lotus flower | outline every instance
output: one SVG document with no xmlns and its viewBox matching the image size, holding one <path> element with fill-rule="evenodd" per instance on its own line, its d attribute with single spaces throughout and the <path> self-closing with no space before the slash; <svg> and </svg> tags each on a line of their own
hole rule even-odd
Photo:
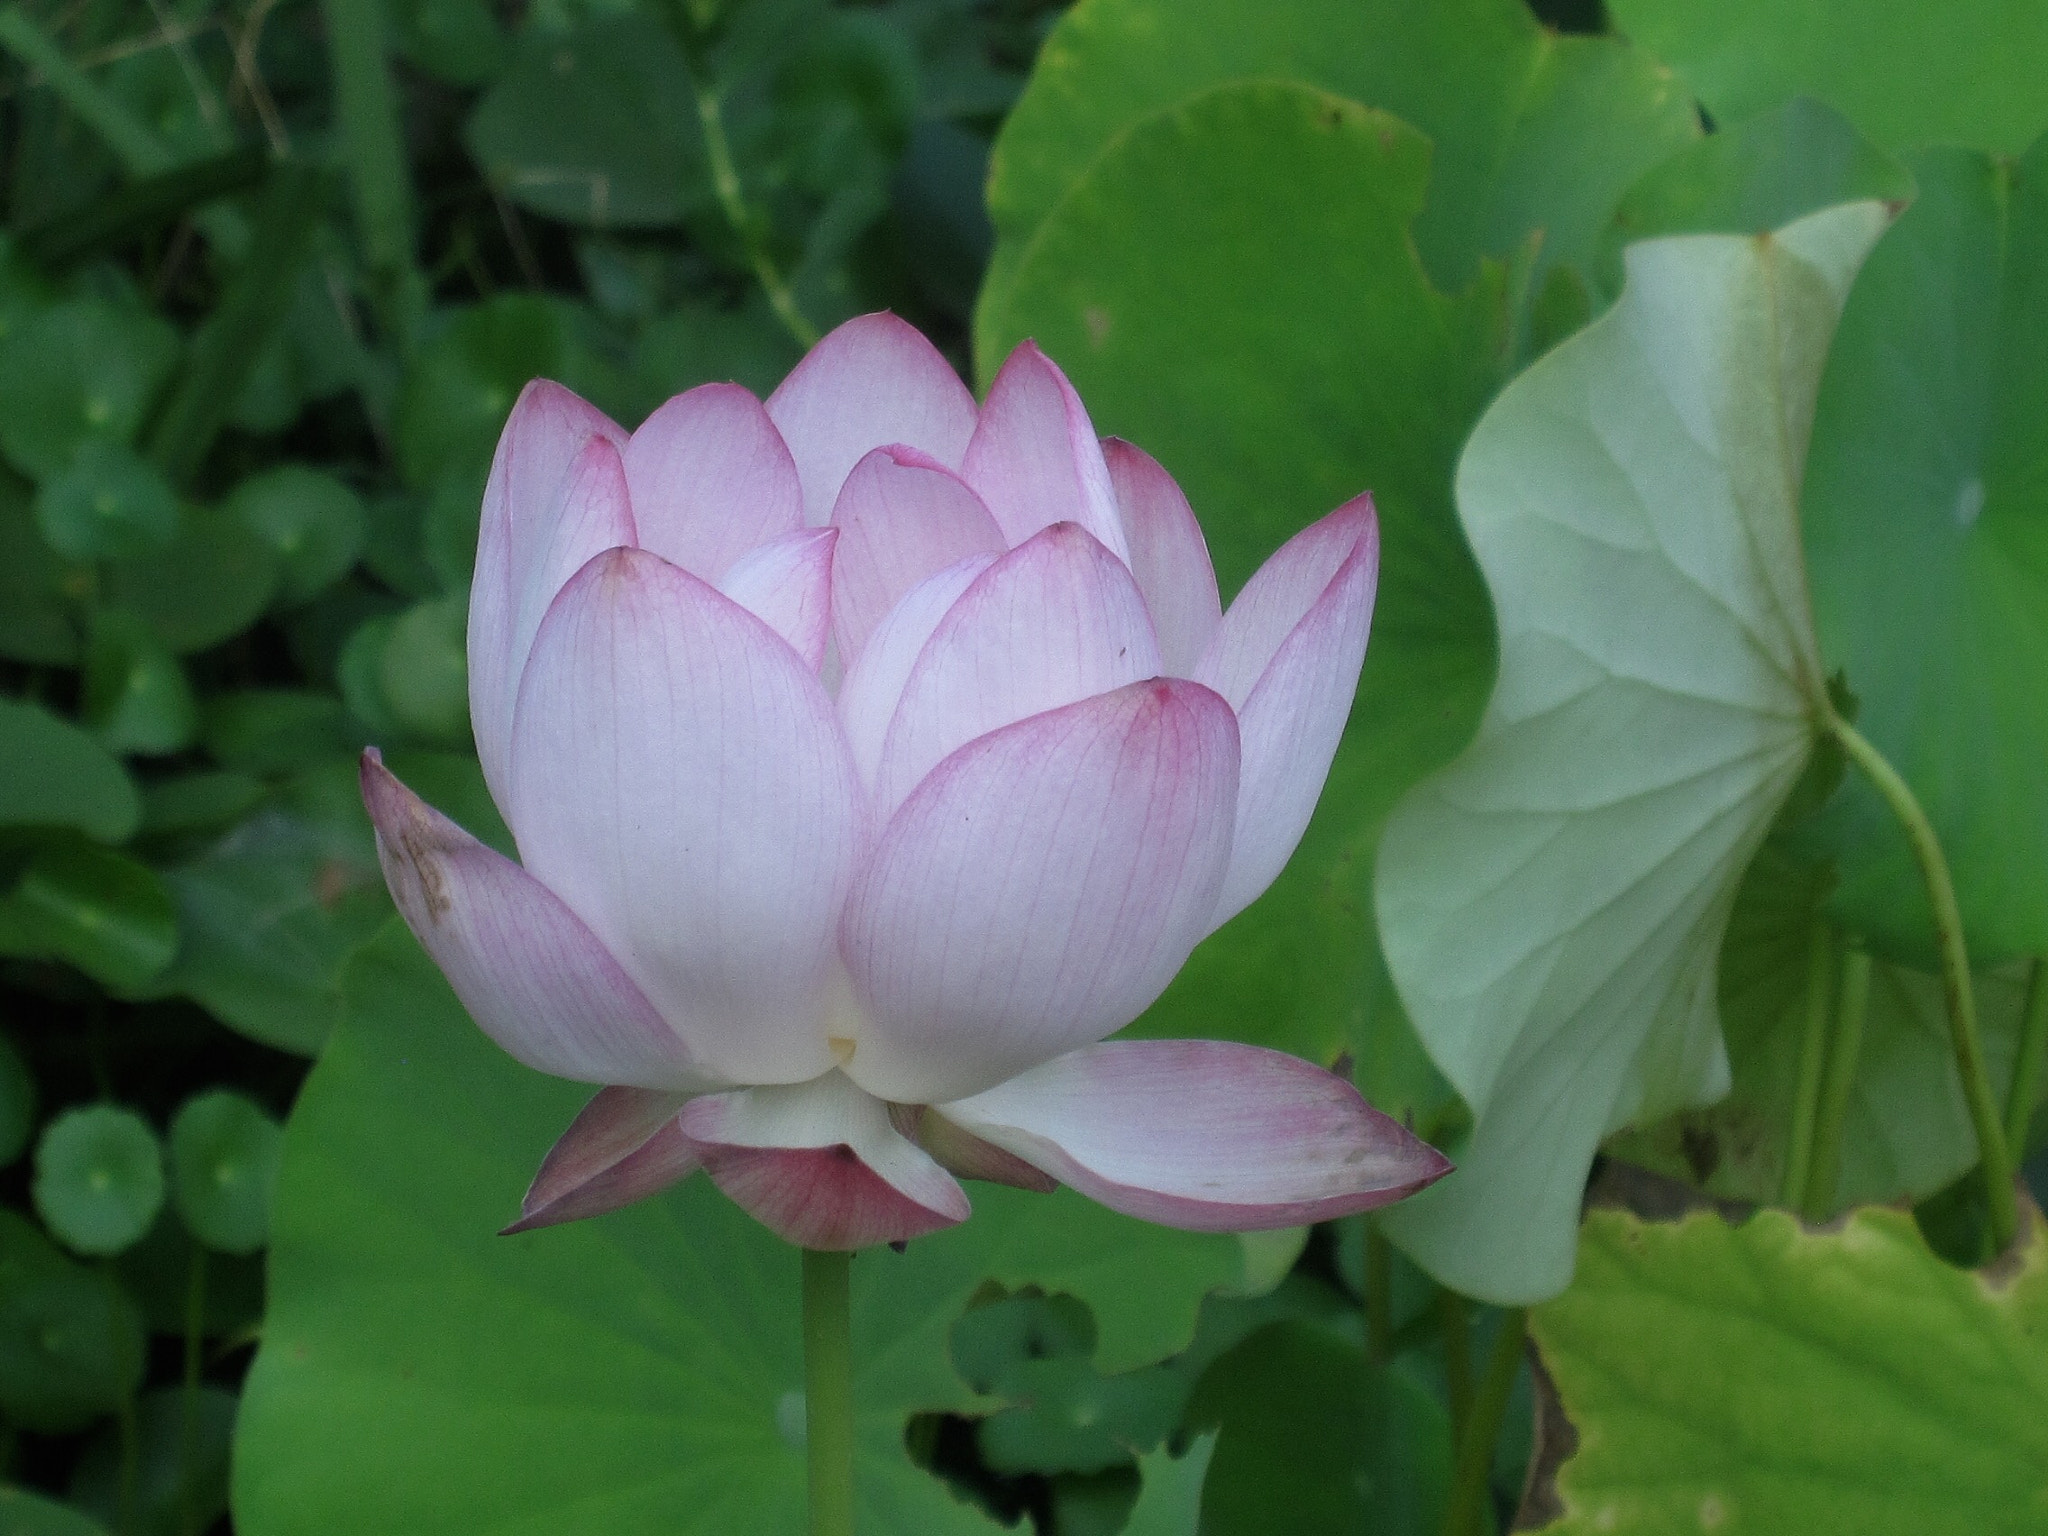
<svg viewBox="0 0 2048 1536">
<path fill-rule="evenodd" d="M 968 1217 L 959 1175 L 1046 1189 L 1061 1181 L 1119 1211 L 1184 1229 L 1247 1230 L 1305 1223 L 1397 1200 L 1448 1171 L 1446 1162 L 1321 1066 L 1240 1043 L 1107 1039 L 1157 998 L 1197 943 L 1271 883 L 1307 825 L 1348 713 L 1365 648 L 1378 562 L 1375 513 L 1362 496 L 1288 542 L 1222 614 L 1205 543 L 1187 503 L 1161 466 L 1128 443 L 1099 441 L 1069 381 L 1032 343 L 1011 354 L 981 408 L 930 344 L 892 315 L 868 315 L 827 335 L 764 404 L 740 386 L 711 384 L 672 398 L 631 435 L 555 383 L 529 385 L 505 428 L 485 495 L 468 634 L 472 720 L 486 782 L 517 842 L 519 863 L 493 852 L 416 797 L 367 752 L 362 783 L 397 906 L 483 1031 L 525 1065 L 603 1087 L 544 1161 L 515 1229 L 599 1214 L 703 1168 L 725 1193 L 789 1241 L 829 1250 L 907 1239 Z"/>
</svg>

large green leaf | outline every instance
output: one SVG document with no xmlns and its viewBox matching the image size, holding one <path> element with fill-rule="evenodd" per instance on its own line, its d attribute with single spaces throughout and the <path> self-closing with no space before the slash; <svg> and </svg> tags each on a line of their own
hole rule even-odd
<svg viewBox="0 0 2048 1536">
<path fill-rule="evenodd" d="M 982 357 L 985 372 L 1008 345 L 1030 333 L 1068 370 L 1101 431 L 1122 434 L 1158 456 L 1191 496 L 1227 593 L 1297 529 L 1369 486 L 1383 522 L 1382 582 L 1360 698 L 1314 822 L 1277 886 L 1205 945 L 1141 1026 L 1146 1033 L 1249 1038 L 1327 1060 L 1343 1046 L 1379 969 L 1370 923 L 1370 864 L 1379 822 L 1399 792 L 1465 741 L 1490 674 L 1493 648 L 1485 594 L 1449 506 L 1448 485 L 1459 442 L 1498 377 L 1499 291 L 1483 286 L 1455 301 L 1431 287 L 1409 237 L 1428 179 L 1428 144 L 1394 119 L 1307 87 L 1262 83 L 1222 87 L 1138 124 L 1097 160 L 1036 234 Z"/>
<path fill-rule="evenodd" d="M 1544 1529 L 1559 1536 L 1664 1536 L 1671 1532 L 1857 1532 L 1861 1536 L 2022 1536 L 2048 1524 L 2048 1243 L 2036 1211 L 2018 1253 L 1994 1273 L 1953 1270 L 1929 1251 L 1907 1213 L 1866 1208 L 1833 1230 L 1804 1230 L 1787 1214 L 1767 1210 L 1737 1228 L 1704 1211 L 1665 1225 L 1602 1209 L 1588 1217 L 1579 1276 L 1568 1292 L 1532 1312 L 1531 1327 L 1579 1445 L 1556 1475 L 1563 1514 Z"/>
<path fill-rule="evenodd" d="M 1441 0 L 1424 6 L 1395 0 L 1284 0 L 1250 7 L 1232 0 L 1083 0 L 1049 37 L 1026 92 L 1006 123 L 991 166 L 988 202 L 1001 239 L 976 325 L 983 366 L 997 360 L 990 338 L 1007 333 L 1012 280 L 1033 235 L 1094 159 L 1143 118 L 1221 83 L 1260 80 L 1299 81 L 1389 112 L 1422 130 L 1435 144 L 1435 173 L 1415 234 L 1428 270 L 1445 287 L 1464 287 L 1482 256 L 1509 257 L 1541 231 L 1540 266 L 1560 260 L 1584 265 L 1616 199 L 1638 174 L 1698 133 L 1688 101 L 1650 61 L 1616 39 L 1558 35 L 1538 25 L 1520 0 Z M 1200 255 L 1196 249 L 1161 245 L 1161 268 Z"/>
<path fill-rule="evenodd" d="M 1958 143 L 2016 154 L 2048 123 L 2048 10 L 2032 0 L 1955 0 L 1937 7 L 1867 0 L 1608 0 L 1616 26 L 1672 66 L 1719 121 L 1735 120 L 1782 104 L 1796 95 L 1816 95 L 1842 109 L 1866 133 L 1886 148 L 1907 149 L 1934 143 Z"/>
<path fill-rule="evenodd" d="M 120 842 L 134 832 L 142 809 L 135 785 L 118 761 L 83 730 L 36 704 L 0 699 L 0 826 L 69 826 L 104 841 Z"/>
<path fill-rule="evenodd" d="M 2048 138 L 2017 165 L 1957 150 L 1928 152 L 1913 161 L 1921 194 L 1874 251 L 1847 306 L 1820 393 L 1803 503 L 1816 623 L 1828 665 L 1842 667 L 1858 703 L 1858 726 L 1908 779 L 1936 827 L 1951 864 L 1974 958 L 2048 953 L 2048 565 Z M 1843 921 L 1904 954 L 1932 958 L 1931 918 L 1909 846 L 1880 798 L 1858 777 L 1829 810 L 1822 840 L 1842 872 L 1834 909 Z"/>
<path fill-rule="evenodd" d="M 407 933 L 395 923 L 352 966 L 345 1018 L 308 1082 L 290 1125 L 274 1218 L 270 1310 L 244 1406 L 236 1462 L 236 1528 L 260 1536 L 353 1529 L 461 1533 L 801 1532 L 804 1512 L 797 1255 L 698 1179 L 609 1218 L 508 1238 L 495 1237 L 540 1156 L 589 1091 L 518 1068 L 481 1037 Z M 1150 1229 L 1078 1199 L 975 1185 L 975 1214 L 963 1227 L 856 1259 L 854 1301 L 863 1529 L 941 1534 L 994 1529 L 904 1455 L 904 1427 L 912 1411 L 972 1409 L 976 1400 L 946 1361 L 949 1325 L 985 1280 L 1074 1293 L 1096 1311 L 1104 1370 L 1123 1370 L 1186 1345 L 1202 1295 L 1245 1274 L 1238 1240 Z"/>
<path fill-rule="evenodd" d="M 1429 1051 L 1478 1117 L 1455 1174 L 1384 1216 L 1385 1229 L 1438 1278 L 1482 1299 L 1518 1303 L 1556 1293 L 1569 1281 L 1581 1188 L 1601 1135 L 1724 1094 L 1730 1077 L 1713 998 L 1716 957 L 1740 876 L 1803 769 L 1826 698 L 1804 586 L 1795 496 L 1821 365 L 1851 277 L 1885 222 L 1882 206 L 1863 202 L 1811 216 L 1767 237 L 1675 236 L 1630 248 L 1627 285 L 1614 310 L 1510 384 L 1474 433 L 1458 470 L 1458 506 L 1493 595 L 1502 638 L 1501 678 L 1472 747 L 1395 811 L 1382 842 L 1378 889 L 1383 942 L 1403 999 Z"/>
</svg>

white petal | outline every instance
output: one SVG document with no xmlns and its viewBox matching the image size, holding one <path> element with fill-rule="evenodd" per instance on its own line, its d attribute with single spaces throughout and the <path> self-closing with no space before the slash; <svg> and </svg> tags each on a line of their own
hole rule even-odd
<svg viewBox="0 0 2048 1536">
<path fill-rule="evenodd" d="M 888 728 L 913 668 L 937 626 L 971 584 L 994 563 L 994 555 L 973 556 L 919 583 L 901 599 L 871 634 L 838 692 L 838 708 L 863 784 L 873 786 Z"/>
<path fill-rule="evenodd" d="M 1222 621 L 1217 582 L 1202 531 L 1183 493 L 1161 465 L 1141 450 L 1121 439 L 1107 438 L 1102 445 L 1129 547 L 1131 570 L 1145 599 L 1158 636 L 1163 665 L 1168 675 L 1189 677 Z"/>
<path fill-rule="evenodd" d="M 799 529 L 743 555 L 718 584 L 719 590 L 761 619 L 782 636 L 814 672 L 822 666 L 831 629 L 831 593 L 837 529 Z"/>
<path fill-rule="evenodd" d="M 623 453 L 642 545 L 707 582 L 718 583 L 744 553 L 803 527 L 801 488 L 793 460 L 761 403 L 739 384 L 706 384 L 666 401 L 632 436 Z"/>
<path fill-rule="evenodd" d="M 1104 455 L 1084 407 L 1062 372 L 1028 340 L 1014 350 L 994 379 L 963 463 L 962 475 L 983 499 L 1013 548 L 1052 523 L 1075 521 L 1126 563 L 1130 557 Z"/>
<path fill-rule="evenodd" d="M 877 449 L 857 463 L 841 491 L 833 511 L 833 524 L 842 531 L 833 574 L 833 621 L 842 659 L 851 665 L 874 628 L 914 585 L 972 555 L 1000 555 L 1008 547 L 987 508 L 956 474 L 917 450 L 894 446 Z"/>
</svg>

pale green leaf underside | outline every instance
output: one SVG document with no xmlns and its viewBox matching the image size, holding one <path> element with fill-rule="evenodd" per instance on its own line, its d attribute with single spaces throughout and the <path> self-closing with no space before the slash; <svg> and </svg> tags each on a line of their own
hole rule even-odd
<svg viewBox="0 0 2048 1536">
<path fill-rule="evenodd" d="M 1503 1304 L 1551 1296 L 1569 1282 L 1581 1187 L 1600 1137 L 1625 1124 L 1719 1097 L 1730 1082 L 1713 999 L 1717 951 L 1740 876 L 1806 761 L 1823 689 L 1800 557 L 1796 496 L 1821 366 L 1851 278 L 1885 222 L 1881 205 L 1859 202 L 1813 215 L 1767 237 L 1677 236 L 1630 248 L 1625 292 L 1612 311 L 1512 383 L 1476 428 L 1458 469 L 1458 510 L 1495 602 L 1502 648 L 1499 680 L 1476 739 L 1460 759 L 1415 789 L 1388 821 L 1377 874 L 1381 930 L 1393 976 L 1422 1040 L 1477 1116 L 1457 1173 L 1386 1217 L 1395 1240 L 1447 1284 Z"/>
</svg>

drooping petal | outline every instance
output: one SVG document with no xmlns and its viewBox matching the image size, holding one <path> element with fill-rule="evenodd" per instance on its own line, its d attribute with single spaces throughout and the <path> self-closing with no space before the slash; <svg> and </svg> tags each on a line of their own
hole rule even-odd
<svg viewBox="0 0 2048 1536">
<path fill-rule="evenodd" d="M 838 915 L 864 839 L 862 795 L 843 736 L 819 680 L 772 630 L 736 603 L 650 552 L 620 550 L 599 556 L 570 581 L 542 625 L 529 660 L 514 725 L 513 828 L 527 866 L 585 920 L 666 1017 L 729 1082 L 801 1081 L 832 1066 L 817 1012 Z"/>
<path fill-rule="evenodd" d="M 621 447 L 627 435 L 602 413 L 559 384 L 537 378 L 524 388 L 500 437 L 484 494 L 467 629 L 471 714 L 486 780 L 501 809 L 505 806 L 505 758 L 510 709 L 531 630 L 518 642 L 513 635 L 530 590 L 537 548 L 552 544 L 556 519 L 565 507 L 565 483 L 593 437 Z"/>
<path fill-rule="evenodd" d="M 877 812 L 886 817 L 936 764 L 967 741 L 1020 719 L 1160 674 L 1158 648 L 1142 596 L 1126 566 L 1079 526 L 1065 522 L 1046 529 L 1002 557 L 971 584 L 938 624 L 910 673 L 887 733 L 875 780 Z"/>
<path fill-rule="evenodd" d="M 695 1144 L 711 1177 L 728 1196 L 784 1239 L 810 1249 L 849 1250 L 918 1236 L 965 1219 L 971 1211 L 967 1197 L 950 1175 L 891 1125 L 888 1107 L 835 1072 L 798 1085 L 751 1089 L 693 1099 L 681 1112 L 683 1133 Z"/>
<path fill-rule="evenodd" d="M 822 664 L 831 630 L 833 572 L 837 529 L 800 529 L 753 550 L 741 558 L 718 584 L 720 591 L 764 621 L 782 636 L 815 673 Z"/>
<path fill-rule="evenodd" d="M 865 456 L 848 477 L 833 509 L 832 522 L 842 531 L 833 574 L 832 615 L 841 657 L 851 667 L 870 633 L 909 590 L 931 576 L 974 554 L 1001 554 L 1008 547 L 987 508 L 956 474 L 921 451 L 888 445 Z"/>
<path fill-rule="evenodd" d="M 1130 553 L 1130 567 L 1148 606 L 1158 637 L 1163 665 L 1167 675 L 1189 677 L 1221 623 L 1221 606 L 1216 578 L 1201 529 L 1181 489 L 1158 462 L 1133 445 L 1115 437 L 1104 439 L 1102 446 Z"/>
<path fill-rule="evenodd" d="M 870 635 L 837 694 L 838 709 L 863 783 L 873 786 L 887 733 L 909 676 L 937 626 L 971 584 L 994 563 L 995 556 L 977 554 L 927 579 L 906 594 Z"/>
<path fill-rule="evenodd" d="M 870 1092 L 899 1103 L 932 1103 L 969 1094 L 1127 1024 L 1160 993 L 1205 930 L 1227 864 L 1237 786 L 1237 729 L 1227 704 L 1197 683 L 1155 679 L 1027 719 L 975 740 L 947 759 L 913 793 L 887 827 L 849 902 L 840 945 L 865 1010 L 846 1072 Z"/>
<path fill-rule="evenodd" d="M 813 527 L 827 522 L 845 479 L 858 461 L 873 449 L 894 443 L 915 447 L 949 468 L 958 469 L 976 423 L 974 398 L 936 349 L 914 327 L 886 312 L 860 316 L 839 325 L 814 347 L 768 399 L 767 410 L 793 454 L 803 486 L 806 519 Z"/>
<path fill-rule="evenodd" d="M 1238 712 L 1244 750 L 1233 862 L 1212 923 L 1219 926 L 1262 893 L 1282 869 L 1308 825 L 1350 712 L 1367 643 L 1378 571 L 1378 530 L 1370 496 L 1360 496 L 1294 537 L 1261 567 L 1234 601 L 1194 675 L 1224 695 Z"/>
<path fill-rule="evenodd" d="M 732 1080 L 710 1072 L 661 1016 L 599 939 L 564 903 L 526 870 L 480 843 L 416 796 L 384 767 L 374 748 L 362 760 L 360 785 L 374 825 L 380 862 L 400 913 L 480 1028 L 515 1059 L 542 1072 L 579 1081 L 657 1089 L 710 1088 Z"/>
<path fill-rule="evenodd" d="M 1452 1166 L 1440 1153 L 1367 1103 L 1344 1078 L 1283 1053 L 1229 1041 L 1111 1041 L 1074 1051 L 970 1098 L 938 1106 L 937 1113 L 1114 1210 L 1159 1224 L 1197 1231 L 1256 1231 L 1333 1219 L 1392 1203 L 1442 1177 Z"/>
<path fill-rule="evenodd" d="M 1012 351 L 993 381 L 963 462 L 963 478 L 982 497 L 1012 548 L 1046 527 L 1063 521 L 1079 523 L 1122 560 L 1130 559 L 1103 451 L 1081 400 L 1057 366 L 1029 340 Z"/>
<path fill-rule="evenodd" d="M 506 1235 L 604 1214 L 651 1195 L 687 1176 L 701 1164 L 695 1146 L 683 1136 L 676 1116 L 690 1095 L 610 1086 L 593 1097 L 545 1157 L 522 1202 L 520 1218 L 501 1232 Z"/>
<path fill-rule="evenodd" d="M 718 383 L 700 386 L 670 399 L 650 415 L 625 446 L 624 463 L 643 546 L 706 581 L 717 585 L 742 554 L 803 526 L 802 490 L 791 455 L 758 398 L 738 384 Z"/>
</svg>

